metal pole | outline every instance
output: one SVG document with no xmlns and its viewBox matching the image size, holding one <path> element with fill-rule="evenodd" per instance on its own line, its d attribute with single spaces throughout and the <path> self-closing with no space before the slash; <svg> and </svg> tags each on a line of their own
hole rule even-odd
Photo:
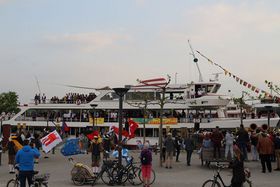
<svg viewBox="0 0 280 187">
<path fill-rule="evenodd" d="M 122 117 L 123 103 L 123 98 L 121 95 L 119 98 L 119 110 L 118 114 L 119 122 L 119 135 L 118 133 L 119 137 L 118 146 L 119 146 L 118 149 L 118 164 L 120 168 L 122 164 L 122 123 L 123 115 Z"/>
<path fill-rule="evenodd" d="M 119 97 L 119 109 L 118 113 L 119 123 L 119 132 L 118 149 L 118 165 L 119 169 L 121 168 L 122 164 L 122 121 L 123 117 L 122 113 L 123 109 L 123 98 L 125 94 L 126 94 L 129 89 L 127 88 L 113 88 L 113 89 L 115 92 Z M 121 178 L 120 179 L 121 181 Z"/>
</svg>

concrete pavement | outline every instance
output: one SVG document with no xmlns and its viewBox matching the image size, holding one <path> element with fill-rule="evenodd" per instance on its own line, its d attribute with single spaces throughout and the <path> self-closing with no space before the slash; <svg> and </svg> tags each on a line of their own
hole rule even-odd
<svg viewBox="0 0 280 187">
<path fill-rule="evenodd" d="M 159 163 L 158 159 L 159 155 L 153 155 L 153 167 L 156 172 L 156 182 L 151 186 L 160 187 L 168 187 L 172 186 L 181 187 L 198 187 L 202 186 L 203 182 L 213 177 L 213 170 L 201 165 L 200 161 L 197 154 L 193 154 L 192 165 L 187 167 L 185 161 L 186 155 L 187 154 L 183 153 L 180 156 L 181 162 L 174 163 L 173 169 L 167 169 L 163 167 L 159 167 Z M 50 173 L 51 175 L 49 181 L 49 187 L 58 187 L 75 186 L 71 180 L 70 172 L 73 166 L 66 157 L 62 156 L 58 150 L 55 155 L 51 154 L 48 154 L 49 158 L 44 160 L 44 155 L 43 153 L 38 165 L 36 165 L 36 170 L 38 170 L 42 173 Z M 245 165 L 246 167 L 250 168 L 252 175 L 251 179 L 254 187 L 275 187 L 279 186 L 280 181 L 279 179 L 280 175 L 280 171 L 274 171 L 271 173 L 261 173 L 261 166 L 260 162 L 246 162 Z M 14 175 L 8 173 L 7 155 L 6 153 L 2 155 L 2 164 L 0 167 L 0 187 L 5 187 L 8 180 L 14 177 Z M 72 157 L 79 162 L 82 162 L 90 166 L 90 154 L 86 155 L 78 155 Z M 224 169 L 221 173 L 224 180 L 226 184 L 230 184 L 231 174 L 231 169 Z M 95 186 L 106 186 L 100 179 Z M 135 157 L 139 156 L 139 152 L 134 152 L 131 154 Z M 128 182 L 125 186 L 131 186 Z M 275 163 L 273 163 L 273 168 L 275 168 Z"/>
</svg>

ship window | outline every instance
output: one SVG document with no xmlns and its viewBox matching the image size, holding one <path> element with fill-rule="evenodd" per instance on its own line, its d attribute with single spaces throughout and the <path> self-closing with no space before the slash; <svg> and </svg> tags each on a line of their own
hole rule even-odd
<svg viewBox="0 0 280 187">
<path fill-rule="evenodd" d="M 208 85 L 207 88 L 207 93 L 210 93 L 212 91 L 213 87 L 213 85 Z"/>
<path fill-rule="evenodd" d="M 221 86 L 220 84 L 216 84 L 214 87 L 212 94 L 213 93 L 217 93 L 218 89 L 219 90 Z"/>
<path fill-rule="evenodd" d="M 108 93 L 101 98 L 101 100 L 114 100 L 118 99 L 118 97 L 116 93 L 112 92 L 111 92 L 109 93 Z"/>
<path fill-rule="evenodd" d="M 128 92 L 125 97 L 126 97 L 126 100 L 154 100 L 154 92 Z"/>
</svg>

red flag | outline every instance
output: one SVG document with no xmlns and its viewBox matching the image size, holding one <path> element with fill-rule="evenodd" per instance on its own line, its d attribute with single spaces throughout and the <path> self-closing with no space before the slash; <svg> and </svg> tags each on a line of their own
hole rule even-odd
<svg viewBox="0 0 280 187">
<path fill-rule="evenodd" d="M 129 137 L 130 139 L 135 137 L 135 132 L 139 126 L 138 123 L 137 123 L 134 121 L 130 119 L 129 118 L 128 124 L 129 122 Z"/>
<path fill-rule="evenodd" d="M 69 132 L 70 130 L 70 129 L 66 123 L 65 120 L 62 125 L 62 131 L 65 132 Z"/>
<path fill-rule="evenodd" d="M 99 132 L 97 131 L 93 131 L 93 132 L 87 135 L 87 136 L 89 140 L 93 140 L 94 138 L 94 136 L 98 136 L 99 134 Z"/>
</svg>

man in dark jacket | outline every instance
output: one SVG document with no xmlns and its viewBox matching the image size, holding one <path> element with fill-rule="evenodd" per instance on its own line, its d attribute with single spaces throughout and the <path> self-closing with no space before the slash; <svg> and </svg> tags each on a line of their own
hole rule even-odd
<svg viewBox="0 0 280 187">
<path fill-rule="evenodd" d="M 192 153 L 194 149 L 194 142 L 189 133 L 187 136 L 187 137 L 184 142 L 185 146 L 185 149 L 187 153 L 187 165 L 190 166 L 191 158 Z"/>
<path fill-rule="evenodd" d="M 250 141 L 248 133 L 245 129 L 243 125 L 241 123 L 239 131 L 237 133 L 237 144 L 240 149 L 245 160 L 248 160 L 247 151 L 247 145 L 249 142 Z"/>
<path fill-rule="evenodd" d="M 213 144 L 214 149 L 213 156 L 215 159 L 216 157 L 216 151 L 218 151 L 218 155 L 220 159 L 221 158 L 221 154 L 220 150 L 221 146 L 221 142 L 223 139 L 223 135 L 220 131 L 218 126 L 217 125 L 213 132 L 211 138 L 211 140 Z"/>
<path fill-rule="evenodd" d="M 24 143 L 24 147 L 16 153 L 16 164 L 20 165 L 19 166 L 19 171 L 20 187 L 26 187 L 26 178 L 30 187 L 32 184 L 32 178 L 34 170 L 34 158 L 36 158 L 40 157 L 40 154 L 38 150 L 34 145 L 32 149 L 31 146 L 29 144 L 29 140 L 24 140 L 23 145 Z"/>
</svg>

